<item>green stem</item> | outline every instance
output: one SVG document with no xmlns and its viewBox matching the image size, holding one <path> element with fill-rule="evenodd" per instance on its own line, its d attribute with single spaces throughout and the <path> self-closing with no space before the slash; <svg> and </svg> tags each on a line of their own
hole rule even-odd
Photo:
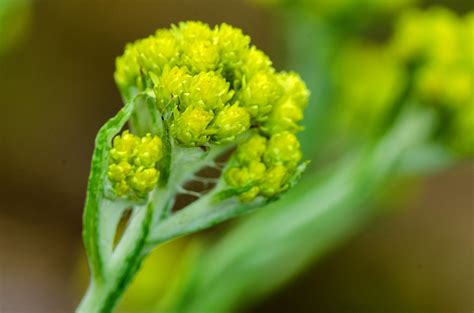
<svg viewBox="0 0 474 313">
<path fill-rule="evenodd" d="M 176 213 L 155 228 L 150 235 L 149 243 L 153 245 L 161 243 L 169 240 L 205 229 L 229 219 L 251 211 L 254 209 L 263 205 L 263 200 L 250 203 L 242 203 L 234 197 L 221 201 L 216 201 L 215 196 L 221 191 L 217 186 L 213 191 L 194 202 L 181 211 Z"/>
<path fill-rule="evenodd" d="M 199 149 L 192 150 L 173 147 L 171 163 L 171 174 L 165 187 L 156 190 L 151 193 L 149 199 L 145 205 L 134 206 L 132 216 L 118 244 L 114 249 L 112 245 L 117 224 L 121 214 L 125 208 L 123 203 L 106 201 L 101 201 L 97 208 L 96 212 L 101 215 L 104 222 L 101 229 L 102 236 L 98 241 L 103 249 L 99 251 L 103 256 L 102 275 L 97 278 L 93 276 L 89 288 L 76 313 L 107 313 L 111 312 L 139 269 L 144 258 L 158 243 L 148 244 L 149 235 L 151 230 L 158 227 L 169 219 L 176 220 L 175 214 L 168 217 L 167 213 L 182 185 L 192 178 L 194 174 L 202 168 L 211 165 L 216 156 L 226 151 L 230 147 L 224 147 L 205 153 Z M 166 238 L 173 239 L 173 235 Z M 110 250 L 104 248 L 110 246 Z M 191 213 L 196 211 L 191 209 Z M 189 219 L 187 222 L 192 223 Z"/>
<path fill-rule="evenodd" d="M 87 293 L 76 312 L 79 313 L 108 313 L 112 311 L 128 285 L 139 268 L 142 261 L 145 255 L 143 252 L 145 241 L 148 235 L 152 218 L 153 208 L 152 206 L 153 200 L 147 206 L 135 208 L 133 217 L 129 225 L 106 268 L 104 281 L 101 283 L 92 281 Z"/>
<path fill-rule="evenodd" d="M 99 288 L 95 283 L 91 282 L 85 295 L 75 313 L 103 312 L 107 312 L 102 310 L 97 310 L 97 308 L 102 307 L 102 303 L 104 303 L 103 299 L 105 298 L 105 288 Z"/>
</svg>

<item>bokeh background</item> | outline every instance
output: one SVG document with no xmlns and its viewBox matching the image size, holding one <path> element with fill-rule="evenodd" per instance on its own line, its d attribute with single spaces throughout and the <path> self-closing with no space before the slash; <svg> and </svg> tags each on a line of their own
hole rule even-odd
<svg viewBox="0 0 474 313">
<path fill-rule="evenodd" d="M 73 311 L 81 296 L 80 264 L 85 262 L 81 239 L 81 216 L 94 137 L 100 126 L 121 107 L 121 99 L 113 81 L 114 61 L 127 42 L 146 36 L 156 29 L 183 20 L 201 20 L 211 24 L 226 22 L 241 28 L 252 37 L 253 43 L 269 54 L 278 70 L 286 67 L 286 50 L 279 32 L 280 16 L 250 1 L 230 0 L 171 1 L 133 0 L 37 0 L 24 7 L 17 15 L 16 40 L 7 51 L 0 50 L 0 191 L 0 313 L 64 313 Z M 425 313 L 472 312 L 474 305 L 474 166 L 467 161 L 457 166 L 409 186 L 395 205 L 384 204 L 390 213 L 378 219 L 287 284 L 284 288 L 246 312 L 388 312 Z M 462 12 L 470 8 L 469 1 L 446 1 L 441 3 Z M 14 31 L 0 28 L 0 37 Z"/>
</svg>

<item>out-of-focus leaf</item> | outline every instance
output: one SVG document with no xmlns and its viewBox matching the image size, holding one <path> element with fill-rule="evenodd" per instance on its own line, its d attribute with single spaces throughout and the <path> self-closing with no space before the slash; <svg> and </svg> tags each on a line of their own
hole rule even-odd
<svg viewBox="0 0 474 313">
<path fill-rule="evenodd" d="M 7 51 L 17 43 L 25 34 L 31 18 L 31 0 L 0 0 L 0 55 Z"/>
</svg>

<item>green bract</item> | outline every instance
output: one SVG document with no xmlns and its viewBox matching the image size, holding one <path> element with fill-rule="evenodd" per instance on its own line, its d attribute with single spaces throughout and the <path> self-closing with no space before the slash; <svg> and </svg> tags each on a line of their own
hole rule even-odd
<svg viewBox="0 0 474 313">
<path fill-rule="evenodd" d="M 296 73 L 277 72 L 266 55 L 250 44 L 250 38 L 226 23 L 212 29 L 206 24 L 198 22 L 183 22 L 127 46 L 123 55 L 117 59 L 115 78 L 126 104 L 119 113 L 102 127 L 97 136 L 84 214 L 84 239 L 92 275 L 90 288 L 77 312 L 83 313 L 110 312 L 138 269 L 145 256 L 158 244 L 211 226 L 262 206 L 276 199 L 295 184 L 307 164 L 301 161 L 300 144 L 296 136 L 309 95 L 305 85 Z M 116 241 L 116 228 L 126 209 L 131 209 L 130 220 L 121 237 Z M 176 199 L 181 193 L 193 196 L 196 200 L 180 210 L 173 210 Z M 216 178 L 200 177 L 200 173 L 207 168 L 219 169 L 220 176 Z M 187 190 L 188 183 L 194 181 L 206 186 L 206 190 Z M 128 122 L 129 129 L 123 129 Z"/>
</svg>

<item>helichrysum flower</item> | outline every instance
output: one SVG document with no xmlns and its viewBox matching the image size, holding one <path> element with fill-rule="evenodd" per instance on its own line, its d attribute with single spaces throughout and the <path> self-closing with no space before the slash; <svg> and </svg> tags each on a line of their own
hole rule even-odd
<svg viewBox="0 0 474 313">
<path fill-rule="evenodd" d="M 169 240 L 201 230 L 267 204 L 294 185 L 304 170 L 306 163 L 301 162 L 300 144 L 296 136 L 309 93 L 297 73 L 277 73 L 266 54 L 250 44 L 250 38 L 234 27 L 224 24 L 211 28 L 202 22 L 183 22 L 168 29 L 160 29 L 153 35 L 126 46 L 124 54 L 117 59 L 115 78 L 125 102 L 124 107 L 99 130 L 93 155 L 84 214 L 84 239 L 92 275 L 91 286 L 77 313 L 111 312 L 118 299 L 137 271 L 146 255 L 157 245 Z M 179 210 L 174 210 L 174 204 L 180 193 L 194 196 L 195 200 Z M 131 217 L 118 241 L 117 226 L 126 209 L 131 209 Z M 200 176 L 206 168 L 220 169 L 220 177 L 214 178 Z M 190 182 L 200 182 L 207 190 L 189 190 Z M 121 131 L 128 122 L 129 130 Z"/>
<path fill-rule="evenodd" d="M 157 110 L 162 117 L 174 144 L 183 147 L 207 147 L 242 141 L 225 172 L 225 181 L 232 188 L 242 190 L 241 200 L 250 201 L 260 195 L 267 197 L 274 196 L 285 190 L 301 159 L 299 141 L 295 135 L 301 128 L 298 123 L 302 120 L 309 93 L 304 83 L 296 73 L 276 71 L 267 55 L 250 44 L 250 38 L 234 27 L 224 24 L 211 28 L 202 22 L 182 22 L 168 30 L 158 30 L 154 35 L 127 46 L 124 55 L 118 58 L 115 78 L 125 99 L 130 102 L 137 94 L 146 94 L 154 99 Z M 109 177 L 117 194 L 142 193 L 150 189 L 151 184 L 159 180 L 159 158 L 144 165 L 133 164 L 127 175 L 122 174 L 120 164 L 112 155 L 111 173 Z M 133 149 L 132 134 L 124 133 L 114 150 Z M 122 152 L 129 163 L 129 150 Z M 146 182 L 140 185 L 133 177 Z M 145 157 L 133 155 L 133 160 Z M 133 137 L 137 142 L 142 139 Z"/>
</svg>

